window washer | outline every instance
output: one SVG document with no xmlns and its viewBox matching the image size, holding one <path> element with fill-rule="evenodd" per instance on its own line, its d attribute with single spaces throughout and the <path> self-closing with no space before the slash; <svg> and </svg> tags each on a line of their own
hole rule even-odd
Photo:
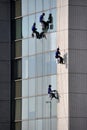
<svg viewBox="0 0 87 130">
<path fill-rule="evenodd" d="M 59 55 L 61 54 L 59 48 L 57 48 L 57 50 L 55 54 L 55 58 L 59 61 L 59 63 L 63 64 L 63 60 L 64 61 L 62 57 Z"/>
</svg>

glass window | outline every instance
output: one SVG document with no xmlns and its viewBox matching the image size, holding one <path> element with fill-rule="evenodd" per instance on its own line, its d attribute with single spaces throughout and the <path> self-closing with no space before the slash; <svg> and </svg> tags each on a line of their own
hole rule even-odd
<svg viewBox="0 0 87 130">
<path fill-rule="evenodd" d="M 36 97 L 36 118 L 38 118 L 42 117 L 42 97 Z"/>
<path fill-rule="evenodd" d="M 36 74 L 35 69 L 36 71 L 35 67 L 36 65 L 35 60 L 35 56 L 31 56 L 30 58 L 29 56 L 29 77 L 35 77 L 35 72 Z"/>
<path fill-rule="evenodd" d="M 22 58 L 22 78 L 25 79 L 23 78 L 28 78 L 28 57 L 24 57 L 26 58 Z"/>
<path fill-rule="evenodd" d="M 21 124 L 23 123 L 19 122 L 16 122 L 15 125 L 15 130 L 21 130 Z"/>
<path fill-rule="evenodd" d="M 43 44 L 45 43 L 41 41 L 43 40 L 37 39 L 36 38 L 36 42 L 37 48 L 36 46 L 37 51 L 36 49 L 37 53 L 41 53 L 43 49 Z M 47 39 L 46 38 L 46 40 L 47 40 Z"/>
<path fill-rule="evenodd" d="M 51 8 L 56 7 L 57 7 L 57 0 L 51 0 Z"/>
<path fill-rule="evenodd" d="M 29 130 L 36 130 L 35 121 L 36 120 L 33 120 L 29 121 Z"/>
<path fill-rule="evenodd" d="M 22 99 L 22 119 L 28 119 L 28 98 L 24 99 Z"/>
<path fill-rule="evenodd" d="M 29 29 L 28 24 L 28 15 L 27 17 L 23 17 L 22 20 L 22 37 L 24 38 L 28 37 L 28 27 Z"/>
<path fill-rule="evenodd" d="M 36 64 L 37 62 L 36 69 L 36 75 L 38 76 L 42 76 L 43 74 L 42 67 L 43 59 L 43 55 L 41 54 L 36 56 L 37 61 Z"/>
<path fill-rule="evenodd" d="M 15 97 L 18 98 L 16 97 L 21 97 L 22 93 L 22 82 L 20 81 L 15 81 Z"/>
<path fill-rule="evenodd" d="M 41 130 L 42 130 L 42 120 L 36 120 L 36 129 Z M 44 128 L 44 130 L 45 130 L 45 129 Z"/>
<path fill-rule="evenodd" d="M 42 11 L 42 1 L 44 0 L 40 0 L 36 1 L 36 12 Z"/>
<path fill-rule="evenodd" d="M 29 125 L 28 121 L 23 121 L 22 124 L 22 130 L 29 130 L 28 125 Z"/>
<path fill-rule="evenodd" d="M 17 59 L 19 60 L 15 60 L 14 63 L 14 73 L 13 71 L 14 75 L 13 73 L 15 79 L 20 79 L 22 76 L 22 66 L 21 59 Z"/>
<path fill-rule="evenodd" d="M 43 79 L 44 83 L 43 81 L 43 87 L 42 88 L 43 94 L 47 94 L 48 92 L 48 85 L 50 84 L 49 79 L 49 77 L 48 76 L 44 76 Z"/>
<path fill-rule="evenodd" d="M 55 59 L 55 52 L 51 52 L 51 62 L 50 60 L 51 68 L 51 74 L 56 74 L 57 72 L 57 65 Z"/>
<path fill-rule="evenodd" d="M 29 37 L 31 37 L 32 31 L 32 26 L 35 21 L 35 13 L 34 15 L 30 15 L 29 18 Z"/>
<path fill-rule="evenodd" d="M 15 17 L 21 16 L 21 0 L 16 0 L 15 3 Z"/>
<path fill-rule="evenodd" d="M 44 10 L 46 10 L 50 8 L 51 8 L 51 0 L 43 0 Z"/>
<path fill-rule="evenodd" d="M 30 13 L 35 13 L 35 0 L 27 0 L 29 1 L 29 5 L 28 8 L 29 6 L 28 11 Z"/>
<path fill-rule="evenodd" d="M 29 38 L 29 55 L 31 55 L 35 54 L 35 46 L 36 42 L 35 44 L 35 39 L 33 38 Z"/>
<path fill-rule="evenodd" d="M 42 93 L 42 86 L 43 82 L 42 84 L 43 78 L 41 77 L 39 78 L 37 78 L 36 81 L 36 87 L 37 85 L 36 91 L 36 95 L 41 95 Z"/>
<path fill-rule="evenodd" d="M 35 97 L 31 97 L 33 98 L 29 98 L 29 119 L 34 119 L 35 117 Z"/>
<path fill-rule="evenodd" d="M 15 57 L 21 57 L 22 53 L 22 44 L 21 39 L 20 41 L 16 41 L 15 44 Z"/>
<path fill-rule="evenodd" d="M 27 14 L 28 10 L 28 0 L 22 0 L 22 16 Z"/>
<path fill-rule="evenodd" d="M 22 80 L 22 97 L 27 97 L 28 95 L 28 80 Z"/>
<path fill-rule="evenodd" d="M 43 75 L 47 75 L 50 74 L 51 70 L 51 64 L 50 59 L 51 61 L 50 57 L 50 53 L 46 53 L 42 56 L 44 57 L 43 60 Z"/>
<path fill-rule="evenodd" d="M 16 39 L 18 39 L 22 38 L 22 20 L 20 19 L 16 19 Z"/>
<path fill-rule="evenodd" d="M 35 79 L 30 79 L 29 82 L 29 96 L 35 96 Z"/>
<path fill-rule="evenodd" d="M 27 56 L 28 54 L 28 39 L 23 39 L 22 42 L 22 56 Z"/>
<path fill-rule="evenodd" d="M 50 33 L 50 49 L 52 50 L 56 50 L 57 46 L 57 40 L 56 33 Z"/>
<path fill-rule="evenodd" d="M 21 100 L 15 100 L 15 120 L 21 120 L 21 114 L 22 110 L 21 109 L 22 107 Z"/>
</svg>

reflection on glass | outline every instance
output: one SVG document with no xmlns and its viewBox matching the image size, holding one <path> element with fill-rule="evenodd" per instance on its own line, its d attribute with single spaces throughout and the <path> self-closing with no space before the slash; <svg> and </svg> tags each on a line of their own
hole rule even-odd
<svg viewBox="0 0 87 130">
<path fill-rule="evenodd" d="M 27 14 L 28 10 L 28 0 L 22 0 L 22 16 Z"/>
<path fill-rule="evenodd" d="M 16 100 L 15 103 L 15 120 L 21 120 L 21 113 L 22 109 L 21 111 L 22 107 L 21 100 Z"/>
<path fill-rule="evenodd" d="M 35 79 L 30 79 L 29 82 L 29 96 L 35 96 Z"/>
<path fill-rule="evenodd" d="M 22 78 L 28 78 L 28 57 L 24 57 L 26 58 L 22 58 Z"/>
<path fill-rule="evenodd" d="M 22 20 L 22 37 L 24 38 L 28 37 L 28 15 L 27 17 L 23 17 Z"/>
<path fill-rule="evenodd" d="M 34 15 L 30 15 L 29 18 L 29 37 L 31 37 L 32 31 L 32 26 L 35 21 L 35 13 Z"/>
<path fill-rule="evenodd" d="M 22 42 L 22 56 L 27 56 L 28 54 L 28 39 L 23 39 Z"/>
<path fill-rule="evenodd" d="M 31 55 L 35 54 L 35 46 L 36 42 L 35 44 L 35 39 L 33 38 L 29 38 L 29 55 Z"/>
<path fill-rule="evenodd" d="M 33 98 L 29 98 L 29 119 L 34 119 L 35 117 L 35 97 L 31 97 Z"/>
<path fill-rule="evenodd" d="M 28 119 L 28 98 L 24 99 L 22 99 L 22 119 Z"/>
<path fill-rule="evenodd" d="M 31 56 L 30 58 L 29 56 L 29 77 L 32 78 L 30 77 L 35 77 L 35 69 L 36 71 L 35 67 L 36 65 L 35 60 L 35 56 Z"/>
<path fill-rule="evenodd" d="M 21 19 L 16 19 L 16 39 L 18 39 L 22 38 L 22 23 Z"/>
<path fill-rule="evenodd" d="M 44 0 L 38 0 L 38 2 L 36 2 L 36 12 L 42 11 L 42 3 L 43 5 L 42 1 Z"/>
<path fill-rule="evenodd" d="M 22 80 L 22 97 L 27 97 L 28 95 L 28 80 Z"/>
<path fill-rule="evenodd" d="M 34 13 L 35 11 L 35 0 L 28 0 L 28 4 L 29 2 L 28 7 L 28 12 L 30 13 Z"/>
<path fill-rule="evenodd" d="M 22 93 L 22 85 L 21 81 L 15 81 L 15 97 L 21 97 Z"/>
<path fill-rule="evenodd" d="M 53 7 L 57 7 L 57 0 L 51 0 L 51 5 L 52 9 Z"/>
<path fill-rule="evenodd" d="M 21 57 L 22 53 L 22 44 L 21 39 L 20 41 L 16 41 L 15 44 L 15 57 Z"/>
</svg>

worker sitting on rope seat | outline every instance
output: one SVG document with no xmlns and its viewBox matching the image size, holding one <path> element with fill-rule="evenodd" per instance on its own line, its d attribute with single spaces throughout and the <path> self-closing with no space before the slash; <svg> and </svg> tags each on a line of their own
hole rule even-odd
<svg viewBox="0 0 87 130">
<path fill-rule="evenodd" d="M 37 30 L 36 25 L 36 23 L 33 23 L 32 30 L 32 37 L 34 37 L 34 32 L 36 35 L 36 37 L 37 39 L 46 38 L 46 36 L 44 32 L 39 33 Z"/>
<path fill-rule="evenodd" d="M 60 64 L 63 64 L 64 63 L 64 59 L 60 56 L 60 52 L 58 47 L 57 50 L 55 54 L 55 57 Z"/>
<path fill-rule="evenodd" d="M 32 37 L 34 37 L 34 32 L 36 34 L 36 38 L 39 38 L 39 32 L 38 32 L 36 27 L 36 23 L 33 23 L 32 28 Z"/>
<path fill-rule="evenodd" d="M 52 98 L 58 99 L 59 101 L 59 98 L 57 90 L 53 90 L 51 89 L 51 85 L 49 85 L 48 90 L 49 97 L 50 97 L 52 101 Z"/>
<path fill-rule="evenodd" d="M 48 21 L 47 23 L 44 19 L 45 13 L 42 13 L 42 14 L 39 19 L 39 20 L 42 25 L 42 30 L 46 32 L 47 32 L 47 31 L 49 27 Z"/>
<path fill-rule="evenodd" d="M 48 22 L 47 20 L 49 26 L 51 26 L 48 28 L 53 29 L 53 17 L 51 13 L 50 13 L 48 18 Z"/>
</svg>

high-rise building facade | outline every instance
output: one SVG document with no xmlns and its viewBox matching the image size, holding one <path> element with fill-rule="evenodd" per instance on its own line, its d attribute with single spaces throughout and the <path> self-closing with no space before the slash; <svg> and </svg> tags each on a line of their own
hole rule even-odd
<svg viewBox="0 0 87 130">
<path fill-rule="evenodd" d="M 87 4 L 86 0 L 1 0 L 0 3 L 0 130 L 87 130 L 87 68 L 87 63 L 86 59 L 87 55 L 87 16 Z M 32 26 L 35 21 L 38 33 L 42 33 L 42 25 L 39 20 L 41 13 L 45 13 L 45 21 L 47 21 L 50 13 L 52 14 L 53 18 L 53 23 L 49 24 L 49 28 L 45 34 L 46 38 L 45 37 L 38 39 L 36 36 L 32 37 Z M 52 89 L 58 91 L 59 95 L 59 102 L 55 99 L 50 100 L 48 93 L 48 88 L 49 84 L 52 85 Z M 64 58 L 64 64 L 60 64 L 56 63 L 55 56 L 55 51 L 59 46 L 61 54 Z"/>
</svg>

